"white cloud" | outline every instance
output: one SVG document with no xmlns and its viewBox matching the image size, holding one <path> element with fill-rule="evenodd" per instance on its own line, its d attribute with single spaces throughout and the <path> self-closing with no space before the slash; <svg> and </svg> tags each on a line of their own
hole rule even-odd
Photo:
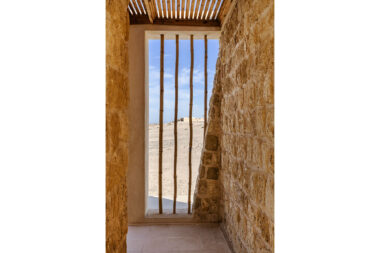
<svg viewBox="0 0 380 253">
<path fill-rule="evenodd" d="M 173 79 L 174 77 L 174 75 L 169 73 L 166 73 L 165 71 L 164 75 L 164 79 Z"/>
<path fill-rule="evenodd" d="M 156 67 L 152 65 L 150 65 L 149 68 L 149 87 L 152 88 L 159 87 L 160 83 L 160 70 Z M 174 78 L 174 75 L 170 73 L 164 72 L 164 84 L 173 82 Z"/>
<path fill-rule="evenodd" d="M 179 86 L 188 86 L 190 81 L 190 69 L 188 68 L 184 68 L 180 71 L 179 76 Z M 193 72 L 193 84 L 203 84 L 204 82 L 204 72 L 197 68 L 195 68 Z"/>
</svg>

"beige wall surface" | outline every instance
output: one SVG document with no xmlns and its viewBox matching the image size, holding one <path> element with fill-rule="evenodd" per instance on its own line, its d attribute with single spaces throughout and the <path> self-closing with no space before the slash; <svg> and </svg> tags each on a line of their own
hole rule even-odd
<svg viewBox="0 0 380 253">
<path fill-rule="evenodd" d="M 145 115 L 146 117 L 145 106 L 146 93 L 145 84 L 145 39 L 144 29 L 137 29 L 132 25 L 130 31 L 129 50 L 129 59 L 130 63 L 129 68 L 130 98 L 130 106 L 127 112 L 130 120 L 129 137 L 130 135 L 129 144 L 130 147 L 129 152 L 128 189 L 129 222 L 137 222 L 144 218 L 145 202 L 146 191 L 144 187 L 145 183 L 146 159 L 145 155 L 146 129 Z"/>
<path fill-rule="evenodd" d="M 117 0 L 110 0 L 106 2 L 106 253 L 126 252 L 126 236 L 128 228 L 127 199 L 127 182 L 128 148 L 128 117 L 127 117 L 129 89 L 128 84 L 128 48 L 129 26 L 129 17 L 126 10 L 129 1 Z"/>
<path fill-rule="evenodd" d="M 203 34 L 207 34 L 211 38 L 219 38 L 219 27 L 194 27 L 154 25 L 130 25 L 130 38 L 128 43 L 129 51 L 129 63 L 130 102 L 128 111 L 129 125 L 129 132 L 128 175 L 128 220 L 130 224 L 145 222 L 158 222 L 163 221 L 158 218 L 145 218 L 145 213 L 147 204 L 148 184 L 148 134 L 149 114 L 148 109 L 149 105 L 148 101 L 149 97 L 148 90 L 149 83 L 148 66 L 148 39 L 158 39 L 159 34 L 164 33 L 167 39 L 173 39 L 176 33 L 180 34 L 180 39 L 188 39 L 190 34 L 195 34 L 195 37 L 203 38 Z M 188 218 L 182 221 L 181 214 L 177 216 L 181 218 L 174 218 L 171 220 L 165 217 L 165 222 L 176 221 L 181 221 L 188 222 Z"/>
</svg>

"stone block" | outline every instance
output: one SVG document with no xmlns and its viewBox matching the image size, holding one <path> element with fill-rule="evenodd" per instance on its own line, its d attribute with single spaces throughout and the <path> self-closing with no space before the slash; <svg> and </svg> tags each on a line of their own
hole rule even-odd
<svg viewBox="0 0 380 253">
<path fill-rule="evenodd" d="M 257 167 L 262 168 L 262 147 L 263 140 L 259 138 L 254 138 L 253 141 L 252 145 L 253 153 L 253 162 Z"/>
<path fill-rule="evenodd" d="M 256 209 L 255 218 L 254 222 L 255 222 L 257 228 L 259 228 L 261 232 L 261 235 L 267 243 L 270 243 L 270 238 L 271 230 L 270 221 L 267 216 L 262 210 L 258 209 Z"/>
<path fill-rule="evenodd" d="M 203 155 L 202 159 L 202 163 L 205 165 L 211 165 L 213 160 L 212 159 L 213 155 L 212 157 L 212 153 L 208 152 L 204 152 Z"/>
<path fill-rule="evenodd" d="M 207 170 L 207 179 L 210 179 L 217 180 L 219 175 L 219 168 L 217 167 L 209 167 Z"/>
<path fill-rule="evenodd" d="M 274 149 L 273 144 L 267 143 L 263 143 L 261 147 L 262 149 L 263 166 L 268 172 L 273 173 L 274 173 Z"/>
<path fill-rule="evenodd" d="M 205 175 L 205 168 L 206 167 L 202 166 L 200 168 L 199 178 L 203 179 Z"/>
<path fill-rule="evenodd" d="M 265 136 L 270 138 L 273 143 L 274 139 L 274 110 L 273 106 L 269 106 L 271 107 L 267 107 L 266 112 L 265 129 Z"/>
<path fill-rule="evenodd" d="M 265 136 L 266 117 L 266 108 L 263 106 L 260 106 L 256 107 L 253 113 L 253 118 L 252 118 L 254 126 L 255 127 L 257 136 Z"/>
<path fill-rule="evenodd" d="M 201 206 L 201 199 L 198 197 L 196 197 L 194 204 L 194 209 L 199 209 Z"/>
<path fill-rule="evenodd" d="M 258 172 L 253 175 L 253 183 L 252 181 L 253 187 L 253 192 L 251 192 L 251 195 L 257 204 L 264 206 L 265 202 L 266 193 L 266 189 L 267 177 L 265 173 Z"/>
<path fill-rule="evenodd" d="M 265 207 L 268 214 L 272 214 L 272 217 L 271 217 L 273 220 L 274 210 L 274 177 L 272 176 L 268 176 L 266 186 L 265 206 Z"/>
<path fill-rule="evenodd" d="M 207 181 L 205 180 L 199 180 L 198 191 L 199 194 L 202 195 L 207 194 Z"/>
<path fill-rule="evenodd" d="M 218 137 L 214 135 L 209 135 L 209 133 L 206 137 L 206 145 L 205 145 L 207 150 L 216 151 L 218 148 Z"/>
<path fill-rule="evenodd" d="M 218 196 L 219 194 L 219 186 L 218 181 L 214 180 L 207 180 L 207 190 L 208 196 Z"/>
</svg>

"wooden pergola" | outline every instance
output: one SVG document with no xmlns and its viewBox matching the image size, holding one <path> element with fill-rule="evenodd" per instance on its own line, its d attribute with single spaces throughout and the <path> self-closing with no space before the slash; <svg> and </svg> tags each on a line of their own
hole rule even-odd
<svg viewBox="0 0 380 253">
<path fill-rule="evenodd" d="M 233 0 L 130 0 L 129 3 L 128 9 L 130 16 L 130 24 L 149 24 L 172 25 L 206 26 L 220 26 L 227 14 L 230 6 Z"/>
</svg>

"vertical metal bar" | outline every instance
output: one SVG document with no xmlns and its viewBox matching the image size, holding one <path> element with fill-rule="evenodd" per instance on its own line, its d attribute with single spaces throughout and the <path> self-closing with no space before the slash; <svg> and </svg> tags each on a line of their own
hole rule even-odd
<svg viewBox="0 0 380 253">
<path fill-rule="evenodd" d="M 204 138 L 205 136 L 207 125 L 207 88 L 208 83 L 207 82 L 207 67 L 208 53 L 207 36 L 207 35 L 204 36 L 205 50 L 204 68 L 204 77 L 205 81 L 204 94 Z"/>
<path fill-rule="evenodd" d="M 176 212 L 176 208 L 177 188 L 177 127 L 178 107 L 178 75 L 179 55 L 179 36 L 177 33 L 176 38 L 176 51 L 175 80 L 175 104 L 174 125 L 174 189 L 173 210 L 173 214 L 177 213 Z"/>
<path fill-rule="evenodd" d="M 193 35 L 190 36 L 191 52 L 191 56 L 190 77 L 190 94 L 189 115 L 189 126 L 190 130 L 189 147 L 189 179 L 188 200 L 188 214 L 192 213 L 191 212 L 191 194 L 192 174 L 192 162 L 191 164 L 192 156 L 192 149 L 193 135 L 192 120 L 192 116 L 193 96 L 193 74 L 194 60 L 194 56 Z"/>
<path fill-rule="evenodd" d="M 160 102 L 159 127 L 159 214 L 162 214 L 163 210 L 162 209 L 162 163 L 163 141 L 163 106 L 164 84 L 164 36 L 165 35 L 161 34 L 161 40 L 160 61 Z"/>
</svg>

